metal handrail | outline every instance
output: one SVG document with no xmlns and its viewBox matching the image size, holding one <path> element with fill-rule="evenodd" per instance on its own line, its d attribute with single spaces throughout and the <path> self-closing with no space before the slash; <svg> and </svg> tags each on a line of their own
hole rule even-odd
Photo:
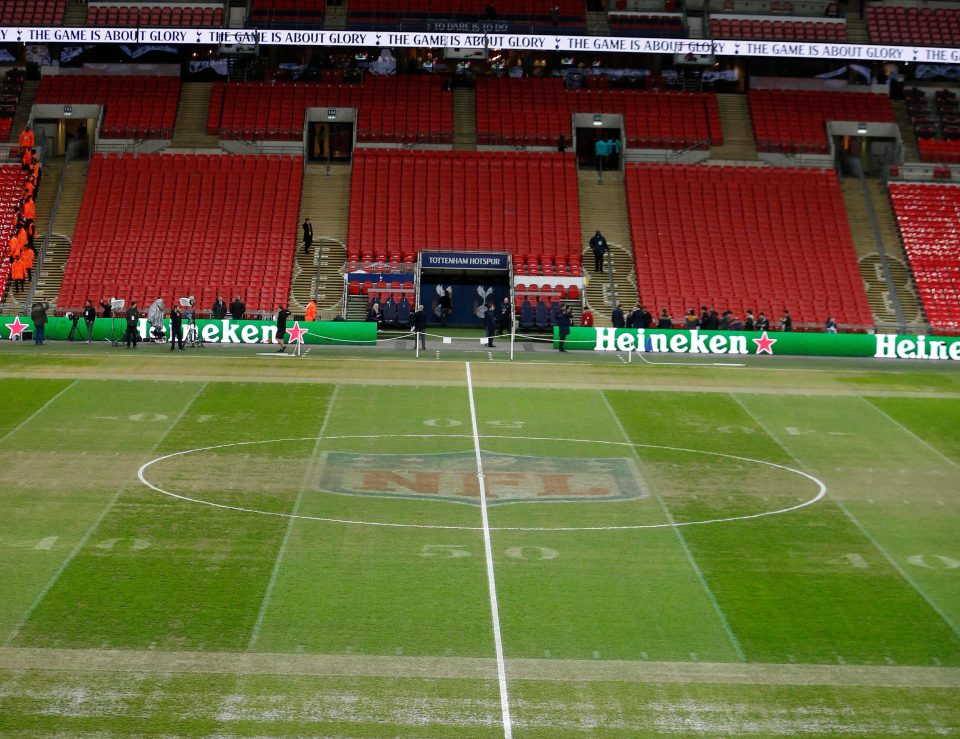
<svg viewBox="0 0 960 739">
<path fill-rule="evenodd" d="M 64 166 L 57 187 L 57 191 L 45 232 L 40 252 L 36 261 L 37 267 L 34 273 L 25 301 L 25 307 L 32 305 L 44 262 L 48 249 L 60 202 L 69 165 L 70 159 L 65 156 Z"/>
</svg>

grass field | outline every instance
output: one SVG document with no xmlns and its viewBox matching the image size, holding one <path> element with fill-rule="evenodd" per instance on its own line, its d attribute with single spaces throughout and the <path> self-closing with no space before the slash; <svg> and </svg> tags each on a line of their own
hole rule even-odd
<svg viewBox="0 0 960 739">
<path fill-rule="evenodd" d="M 6 736 L 257 735 L 472 737 L 639 736 L 940 736 L 960 734 L 960 374 L 948 365 L 748 358 L 743 368 L 625 365 L 621 358 L 572 355 L 511 363 L 468 352 L 430 360 L 343 349 L 287 360 L 238 349 L 169 357 L 158 352 L 0 346 L 0 734 Z"/>
</svg>

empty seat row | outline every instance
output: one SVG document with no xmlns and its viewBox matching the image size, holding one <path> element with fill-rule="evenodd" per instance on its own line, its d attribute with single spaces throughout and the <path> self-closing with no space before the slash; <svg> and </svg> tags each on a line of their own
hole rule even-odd
<svg viewBox="0 0 960 739">
<path fill-rule="evenodd" d="M 62 24 L 63 18 L 66 8 L 66 0 L 4 0 L 0 5 L 0 25 L 8 26 L 53 26 Z"/>
<path fill-rule="evenodd" d="M 147 155 L 93 156 L 58 303 L 60 307 L 80 307 L 86 299 L 109 294 L 147 304 L 159 296 L 168 303 L 186 295 L 196 295 L 201 305 L 209 305 L 218 293 L 242 296 L 250 312 L 274 310 L 278 302 L 286 302 L 293 263 L 293 245 L 296 233 L 302 180 L 302 159 L 298 157 L 262 157 L 227 155 Z"/>
<path fill-rule="evenodd" d="M 641 301 L 680 317 L 690 308 L 706 305 L 744 316 L 747 309 L 771 313 L 788 307 L 797 322 L 821 324 L 829 314 L 842 323 L 864 325 L 872 323 L 836 176 L 828 171 L 763 167 L 733 167 L 642 165 L 626 165 L 628 205 Z"/>
<path fill-rule="evenodd" d="M 931 6 L 915 7 L 871 3 L 866 5 L 866 24 L 870 40 L 876 44 L 916 44 L 925 46 L 960 45 L 960 8 Z"/>
<path fill-rule="evenodd" d="M 940 140 L 929 138 L 920 138 L 918 141 L 918 146 L 921 157 L 924 161 L 952 163 L 960 163 L 960 140 L 956 139 L 948 140 Z"/>
<path fill-rule="evenodd" d="M 845 21 L 821 21 L 784 20 L 767 17 L 741 18 L 728 18 L 718 15 L 712 15 L 710 24 L 712 38 L 725 39 L 790 40 L 825 41 L 845 41 L 847 37 Z"/>
<path fill-rule="evenodd" d="M 93 26 L 145 27 L 182 26 L 192 26 L 210 28 L 223 26 L 223 7 L 198 7 L 169 5 L 161 6 L 87 5 L 87 24 Z"/>
<path fill-rule="evenodd" d="M 619 14 L 612 12 L 608 14 L 608 22 L 612 35 L 621 36 L 645 36 L 675 38 L 682 38 L 687 36 L 687 31 L 684 25 L 682 15 L 678 13 L 674 14 L 657 14 L 629 13 Z"/>
</svg>

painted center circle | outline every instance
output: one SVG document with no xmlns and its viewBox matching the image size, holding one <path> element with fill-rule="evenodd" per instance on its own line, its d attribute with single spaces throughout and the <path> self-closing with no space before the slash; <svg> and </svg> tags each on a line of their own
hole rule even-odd
<svg viewBox="0 0 960 739">
<path fill-rule="evenodd" d="M 236 442 L 177 451 L 146 462 L 137 472 L 142 483 L 153 491 L 177 500 L 243 513 L 345 524 L 406 528 L 481 530 L 477 508 L 483 501 L 490 511 L 491 531 L 565 531 L 643 529 L 722 523 L 788 513 L 818 502 L 827 493 L 824 483 L 805 472 L 772 462 L 723 453 L 642 443 L 518 436 L 481 436 L 482 486 L 472 436 L 447 434 L 304 437 Z"/>
</svg>

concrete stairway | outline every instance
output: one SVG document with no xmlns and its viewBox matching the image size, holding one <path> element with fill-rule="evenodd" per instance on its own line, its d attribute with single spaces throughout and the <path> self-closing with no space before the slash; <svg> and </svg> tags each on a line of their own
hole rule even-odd
<svg viewBox="0 0 960 739">
<path fill-rule="evenodd" d="M 49 224 L 49 220 L 56 194 L 64 163 L 64 159 L 61 157 L 48 160 L 43 169 L 43 177 L 36 203 L 37 212 L 35 245 L 39 253 L 43 239 Z M 20 311 L 25 311 L 27 293 L 26 289 L 18 295 L 8 290 L 3 306 L 2 314 L 13 315 Z"/>
<path fill-rule="evenodd" d="M 895 327 L 899 325 L 894 304 L 878 250 L 878 246 L 864 199 L 864 190 L 859 180 L 849 177 L 842 184 L 843 198 L 861 273 L 875 323 L 883 327 Z M 882 189 L 882 184 L 879 180 L 867 179 L 866 184 L 876 219 L 881 242 L 880 246 L 887 258 L 894 281 L 896 297 L 899 301 L 907 323 L 925 325 L 925 318 L 904 260 L 903 250 L 889 201 Z"/>
<path fill-rule="evenodd" d="M 63 20 L 63 26 L 85 26 L 87 15 L 87 2 L 75 2 L 68 0 Z"/>
<path fill-rule="evenodd" d="M 610 32 L 606 11 L 586 11 L 586 18 L 587 36 L 607 36 Z"/>
<path fill-rule="evenodd" d="M 302 253 L 302 232 L 298 233 L 297 250 L 291 283 L 289 303 L 293 312 L 302 312 L 312 296 L 316 293 L 319 317 L 328 321 L 342 310 L 343 272 L 346 259 L 346 245 L 350 195 L 351 168 L 349 164 L 332 164 L 328 175 L 326 164 L 307 164 L 304 174 L 299 223 L 309 216 L 314 227 L 314 243 L 309 254 Z"/>
<path fill-rule="evenodd" d="M 39 86 L 39 81 L 30 80 L 26 80 L 24 84 L 14 117 L 8 141 L 11 144 L 17 144 L 19 140 L 19 136 L 29 119 L 36 97 Z"/>
<path fill-rule="evenodd" d="M 454 127 L 453 150 L 476 150 L 477 143 L 476 122 L 476 104 L 475 91 L 471 89 L 458 88 L 453 91 L 453 121 Z"/>
<path fill-rule="evenodd" d="M 710 149 L 710 160 L 756 161 L 758 157 L 749 109 L 747 96 L 742 94 L 718 94 L 717 98 L 724 144 Z"/>
<path fill-rule="evenodd" d="M 342 30 L 347 28 L 347 4 L 331 5 L 329 2 L 326 6 L 324 21 L 324 30 Z"/>
<path fill-rule="evenodd" d="M 634 305 L 637 299 L 636 277 L 624 179 L 622 172 L 606 172 L 600 185 L 596 171 L 585 170 L 578 173 L 579 204 L 581 217 L 582 259 L 584 270 L 590 280 L 585 292 L 587 301 L 594 311 L 596 325 L 609 326 L 614 299 L 610 292 L 608 274 L 593 274 L 594 257 L 589 245 L 589 240 L 598 229 L 604 234 L 610 246 L 608 258 L 612 259 L 616 300 L 628 309 Z"/>
<path fill-rule="evenodd" d="M 212 90 L 212 83 L 187 82 L 182 84 L 176 120 L 170 148 L 185 149 L 216 149 L 220 146 L 217 137 L 206 134 L 206 125 Z"/>
<path fill-rule="evenodd" d="M 80 160 L 70 161 L 65 177 L 64 185 L 55 221 L 52 225 L 52 233 L 50 245 L 40 270 L 34 299 L 48 300 L 53 307 L 59 292 L 78 217 L 90 162 Z M 95 301 L 106 296 L 89 296 Z"/>
<path fill-rule="evenodd" d="M 854 18 L 854 13 L 851 12 L 852 8 L 848 6 L 847 19 L 847 43 L 854 44 L 869 44 L 865 21 L 859 13 Z"/>
<path fill-rule="evenodd" d="M 904 100 L 892 100 L 892 104 L 895 115 L 895 120 L 899 128 L 904 150 L 904 162 L 916 162 L 920 161 L 920 157 L 918 149 L 917 139 L 910 121 Z"/>
</svg>

